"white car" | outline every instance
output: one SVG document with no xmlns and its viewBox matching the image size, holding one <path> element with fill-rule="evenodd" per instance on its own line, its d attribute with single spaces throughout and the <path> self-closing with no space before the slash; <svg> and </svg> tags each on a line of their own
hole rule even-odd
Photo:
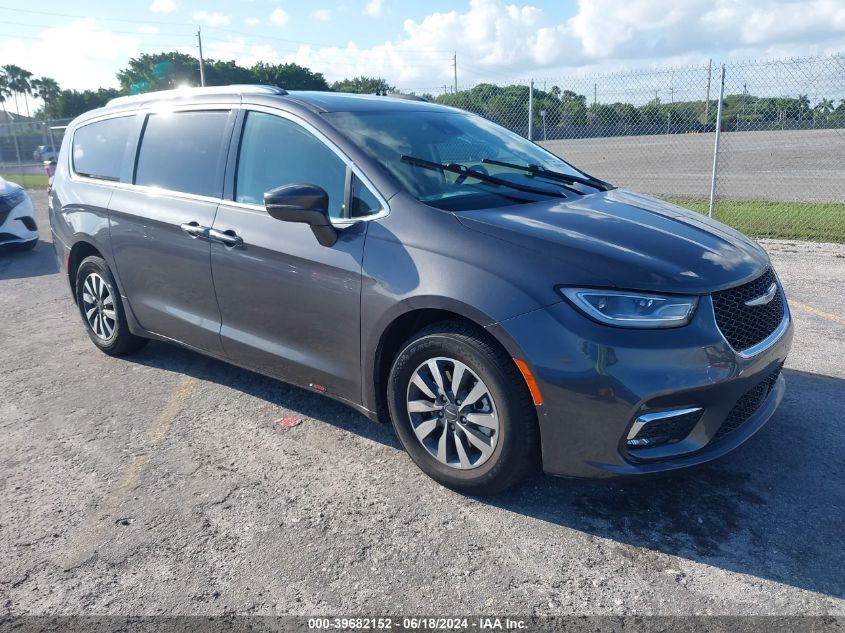
<svg viewBox="0 0 845 633">
<path fill-rule="evenodd" d="M 27 250 L 33 248 L 38 240 L 38 232 L 32 203 L 26 191 L 19 185 L 0 178 L 0 247 Z"/>
</svg>

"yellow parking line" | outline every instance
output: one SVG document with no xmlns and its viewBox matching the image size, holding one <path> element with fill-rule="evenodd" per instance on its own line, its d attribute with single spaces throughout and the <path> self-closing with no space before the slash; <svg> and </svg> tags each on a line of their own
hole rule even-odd
<svg viewBox="0 0 845 633">
<path fill-rule="evenodd" d="M 99 504 L 96 512 L 85 519 L 77 530 L 78 538 L 85 544 L 77 550 L 72 545 L 63 552 L 57 562 L 65 569 L 72 568 L 90 558 L 106 538 L 107 531 L 111 526 L 111 522 L 105 523 L 106 519 L 115 520 L 118 511 L 133 489 L 137 486 L 151 459 L 151 454 L 147 452 L 132 457 L 124 469 L 116 486 L 108 492 Z M 147 429 L 144 438 L 148 448 L 152 449 L 165 438 L 178 414 L 191 394 L 198 380 L 191 376 L 183 376 L 171 392 L 165 405 Z"/>
<path fill-rule="evenodd" d="M 825 311 L 823 311 L 794 299 L 790 299 L 789 302 L 790 307 L 795 308 L 799 310 L 845 326 L 845 318 Z"/>
</svg>

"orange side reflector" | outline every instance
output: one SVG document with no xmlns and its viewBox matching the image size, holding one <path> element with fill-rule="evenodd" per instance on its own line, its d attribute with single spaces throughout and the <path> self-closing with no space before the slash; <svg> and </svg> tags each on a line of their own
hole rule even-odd
<svg viewBox="0 0 845 633">
<path fill-rule="evenodd" d="M 523 376 L 528 387 L 535 405 L 539 405 L 543 404 L 543 397 L 536 381 L 534 377 L 526 363 L 520 359 L 515 358 L 513 359 Z"/>
</svg>

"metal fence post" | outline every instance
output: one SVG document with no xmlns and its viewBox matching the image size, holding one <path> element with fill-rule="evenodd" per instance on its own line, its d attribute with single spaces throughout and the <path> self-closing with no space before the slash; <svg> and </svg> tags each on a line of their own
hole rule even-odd
<svg viewBox="0 0 845 633">
<path fill-rule="evenodd" d="M 721 126 L 724 94 L 725 82 L 725 64 L 721 65 L 721 73 L 719 97 L 717 108 L 716 131 L 712 172 L 708 216 L 712 219 L 714 212 L 716 185 L 718 170 L 718 163 L 721 133 Z"/>
<path fill-rule="evenodd" d="M 533 141 L 533 94 L 534 82 L 532 77 L 529 82 L 529 88 L 528 111 L 528 140 Z"/>
</svg>

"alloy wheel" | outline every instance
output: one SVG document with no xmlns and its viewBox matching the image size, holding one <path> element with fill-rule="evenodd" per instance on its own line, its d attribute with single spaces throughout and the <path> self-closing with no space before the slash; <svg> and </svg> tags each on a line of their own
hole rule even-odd
<svg viewBox="0 0 845 633">
<path fill-rule="evenodd" d="M 412 374 L 407 391 L 407 409 L 412 428 L 418 440 L 431 456 L 444 465 L 457 469 L 470 469 L 479 467 L 491 458 L 499 439 L 499 417 L 493 398 L 488 388 L 477 374 L 465 364 L 452 358 L 438 357 L 423 362 Z"/>
<path fill-rule="evenodd" d="M 108 341 L 115 335 L 117 322 L 116 308 L 113 297 L 104 278 L 99 273 L 91 273 L 84 279 L 82 296 L 83 310 L 88 325 L 92 332 L 101 340 Z"/>
</svg>

